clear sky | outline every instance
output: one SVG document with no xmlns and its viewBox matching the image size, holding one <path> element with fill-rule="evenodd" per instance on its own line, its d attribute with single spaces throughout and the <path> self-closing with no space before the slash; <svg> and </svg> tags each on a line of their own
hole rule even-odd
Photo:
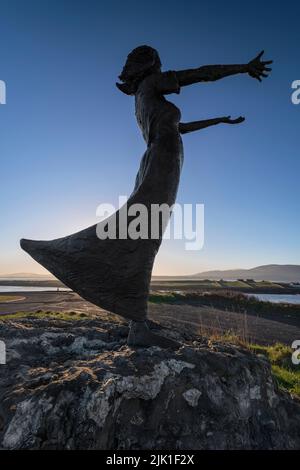
<svg viewBox="0 0 300 470">
<path fill-rule="evenodd" d="M 227 115 L 247 117 L 245 123 L 238 126 L 219 126 L 184 136 L 185 160 L 178 196 L 178 203 L 205 203 L 205 247 L 199 252 L 184 250 L 184 241 L 165 241 L 156 261 L 154 274 L 187 274 L 215 268 L 248 267 L 270 263 L 300 264 L 299 221 L 300 170 L 299 143 L 300 106 L 291 105 L 291 82 L 300 78 L 299 48 L 300 40 L 300 6 L 298 2 L 224 1 L 189 1 L 40 0 L 1 0 L 0 77 L 7 85 L 7 104 L 0 106 L 0 145 L 1 167 L 0 203 L 1 219 L 0 272 L 46 272 L 19 248 L 19 238 L 48 239 L 64 236 L 96 222 L 96 206 L 103 202 L 117 203 L 119 195 L 130 194 L 145 145 L 136 124 L 134 114 L 134 99 L 123 94 L 114 86 L 128 53 L 137 45 L 148 44 L 159 50 L 164 70 L 186 68 L 209 64 L 249 62 L 262 48 L 266 50 L 265 59 L 274 59 L 273 74 L 261 84 L 247 76 L 230 77 L 215 83 L 195 85 L 182 89 L 181 94 L 168 97 L 181 108 L 183 121 L 194 120 Z"/>
</svg>

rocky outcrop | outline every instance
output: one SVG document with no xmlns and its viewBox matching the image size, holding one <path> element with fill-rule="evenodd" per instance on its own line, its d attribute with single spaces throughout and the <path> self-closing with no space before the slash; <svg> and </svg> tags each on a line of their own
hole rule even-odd
<svg viewBox="0 0 300 470">
<path fill-rule="evenodd" d="M 7 343 L 7 365 L 0 365 L 0 448 L 5 449 L 292 449 L 300 448 L 300 405 L 298 401 L 278 390 L 265 359 L 255 356 L 248 351 L 234 346 L 208 342 L 203 339 L 172 332 L 173 339 L 181 340 L 182 347 L 175 351 L 163 350 L 157 347 L 132 349 L 125 344 L 129 328 L 124 324 L 96 319 L 71 322 L 52 319 L 29 318 L 1 323 L 0 338 Z"/>
</svg>

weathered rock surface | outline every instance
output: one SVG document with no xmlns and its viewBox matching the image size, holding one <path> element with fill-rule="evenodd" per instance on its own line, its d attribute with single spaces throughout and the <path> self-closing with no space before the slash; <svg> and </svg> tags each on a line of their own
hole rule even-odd
<svg viewBox="0 0 300 470">
<path fill-rule="evenodd" d="M 162 350 L 156 347 L 131 349 L 126 345 L 127 325 L 95 319 L 71 322 L 51 319 L 36 319 L 12 320 L 1 325 L 0 337 L 7 345 L 7 365 L 0 367 L 0 448 L 5 449 L 285 449 L 300 448 L 300 402 L 279 391 L 271 375 L 268 362 L 241 348 L 217 343 L 213 344 L 181 334 L 182 347 L 176 351 Z M 172 336 L 178 339 L 179 334 L 173 331 Z"/>
</svg>

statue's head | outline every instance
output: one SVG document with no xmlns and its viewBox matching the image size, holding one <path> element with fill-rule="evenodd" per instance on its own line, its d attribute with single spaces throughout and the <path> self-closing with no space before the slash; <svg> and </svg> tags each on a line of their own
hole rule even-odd
<svg viewBox="0 0 300 470">
<path fill-rule="evenodd" d="M 117 83 L 118 88 L 122 91 L 127 94 L 134 94 L 136 90 L 138 84 L 142 79 L 151 74 L 157 72 L 161 71 L 161 62 L 157 51 L 153 48 L 147 45 L 143 45 L 136 48 L 128 55 L 127 59 L 119 78 L 123 83 L 121 84 Z"/>
</svg>

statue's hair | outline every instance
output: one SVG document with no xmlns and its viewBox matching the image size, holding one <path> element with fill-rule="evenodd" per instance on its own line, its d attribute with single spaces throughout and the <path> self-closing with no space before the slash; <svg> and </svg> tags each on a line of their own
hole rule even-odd
<svg viewBox="0 0 300 470">
<path fill-rule="evenodd" d="M 123 83 L 117 85 L 120 90 L 127 94 L 134 94 L 137 88 L 139 82 L 145 77 L 150 74 L 159 70 L 161 66 L 160 58 L 158 53 L 155 49 L 151 47 L 146 45 L 142 45 L 134 49 L 128 56 L 125 64 L 119 78 Z"/>
</svg>

